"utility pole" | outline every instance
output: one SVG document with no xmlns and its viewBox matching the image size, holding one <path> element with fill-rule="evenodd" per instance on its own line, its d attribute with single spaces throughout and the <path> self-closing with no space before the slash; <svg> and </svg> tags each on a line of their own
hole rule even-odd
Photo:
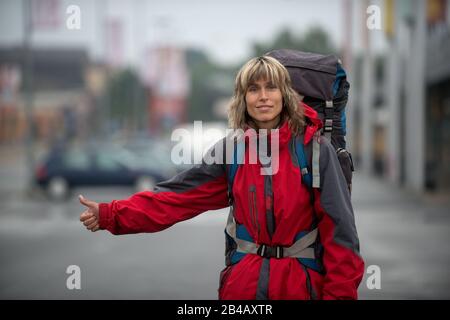
<svg viewBox="0 0 450 320">
<path fill-rule="evenodd" d="M 363 171 L 367 174 L 373 173 L 373 96 L 374 90 L 373 92 L 374 83 L 373 74 L 374 70 L 373 66 L 374 62 L 370 32 L 366 24 L 366 19 L 363 19 L 362 33 L 363 37 L 363 49 L 364 55 L 363 60 L 362 81 L 361 118 L 361 137 L 362 135 L 361 144 L 362 166 Z M 369 1 L 367 0 L 362 2 L 363 16 L 366 17 L 366 9 L 369 5 Z"/>
<path fill-rule="evenodd" d="M 355 108 L 353 97 L 355 93 L 355 89 L 351 87 L 353 85 L 352 81 L 354 78 L 353 72 L 354 68 L 353 63 L 353 0 L 345 0 L 342 2 L 343 18 L 343 57 L 342 62 L 347 74 L 347 80 L 350 84 L 350 89 L 349 100 L 347 104 L 346 114 L 347 130 L 346 134 L 347 138 L 347 150 L 353 153 L 352 147 L 354 147 L 354 139 L 355 135 L 354 131 L 356 127 Z"/>
<path fill-rule="evenodd" d="M 26 147 L 26 164 L 28 173 L 27 176 L 28 180 L 27 191 L 30 195 L 34 189 L 35 182 L 34 179 L 35 162 L 34 153 L 34 139 L 33 135 L 34 131 L 33 106 L 33 56 L 31 40 L 32 40 L 32 29 L 31 6 L 31 0 L 23 0 L 24 28 L 23 46 L 24 48 L 24 67 L 23 71 L 25 104 L 25 113 L 27 122 L 26 139 L 25 145 Z"/>
<path fill-rule="evenodd" d="M 399 33 L 400 25 L 399 3 L 392 0 L 387 0 L 385 4 L 387 18 L 385 31 L 388 38 L 389 54 L 387 57 L 387 63 L 385 67 L 387 86 L 387 99 L 390 117 L 387 128 L 388 147 L 387 160 L 387 176 L 390 182 L 397 186 L 401 186 L 401 170 L 402 136 L 401 125 L 402 117 L 400 105 L 401 101 L 400 96 L 401 86 L 402 62 L 402 58 L 400 54 L 400 46 L 401 46 Z"/>
<path fill-rule="evenodd" d="M 405 115 L 404 113 L 405 120 L 405 182 L 408 187 L 417 192 L 423 192 L 425 185 L 425 115 L 425 90 L 426 36 L 426 1 L 415 0 L 410 3 L 412 10 L 412 18 L 414 22 L 411 27 L 411 35 L 413 40 L 411 42 L 411 53 L 408 58 L 407 66 L 414 66 L 406 69 Z"/>
</svg>

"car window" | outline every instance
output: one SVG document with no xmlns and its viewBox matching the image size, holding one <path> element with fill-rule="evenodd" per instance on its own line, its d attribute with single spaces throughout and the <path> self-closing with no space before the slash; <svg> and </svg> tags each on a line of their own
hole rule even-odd
<svg viewBox="0 0 450 320">
<path fill-rule="evenodd" d="M 97 165 L 99 169 L 108 171 L 117 170 L 121 168 L 122 166 L 117 160 L 106 154 L 98 154 L 97 157 Z"/>
<path fill-rule="evenodd" d="M 64 164 L 66 168 L 73 169 L 82 170 L 90 168 L 89 167 L 89 158 L 87 154 L 80 152 L 70 152 L 64 156 Z"/>
<path fill-rule="evenodd" d="M 161 169 L 173 169 L 174 166 L 170 158 L 171 154 L 171 150 L 165 146 L 163 146 L 156 144 L 150 144 L 146 144 L 127 146 L 135 155 L 140 166 L 142 167 L 156 170 Z"/>
</svg>

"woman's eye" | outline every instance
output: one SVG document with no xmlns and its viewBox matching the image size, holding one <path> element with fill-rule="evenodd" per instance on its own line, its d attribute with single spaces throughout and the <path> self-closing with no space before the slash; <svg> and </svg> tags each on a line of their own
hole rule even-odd
<svg viewBox="0 0 450 320">
<path fill-rule="evenodd" d="M 256 91 L 256 87 L 249 87 L 248 90 L 249 92 L 253 92 Z"/>
<path fill-rule="evenodd" d="M 269 89 L 274 90 L 272 89 L 277 89 L 277 86 L 273 84 L 270 84 L 266 87 Z"/>
</svg>

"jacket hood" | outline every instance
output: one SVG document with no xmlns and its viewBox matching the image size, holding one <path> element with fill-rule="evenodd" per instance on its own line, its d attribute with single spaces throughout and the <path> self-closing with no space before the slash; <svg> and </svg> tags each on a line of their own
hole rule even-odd
<svg viewBox="0 0 450 320">
<path fill-rule="evenodd" d="M 311 140 L 314 135 L 314 133 L 320 130 L 323 126 L 322 120 L 319 118 L 318 114 L 313 108 L 302 102 L 301 101 L 301 105 L 304 109 L 304 115 L 307 120 L 309 120 L 310 123 L 306 125 L 305 131 L 304 142 L 306 144 L 308 144 Z"/>
</svg>

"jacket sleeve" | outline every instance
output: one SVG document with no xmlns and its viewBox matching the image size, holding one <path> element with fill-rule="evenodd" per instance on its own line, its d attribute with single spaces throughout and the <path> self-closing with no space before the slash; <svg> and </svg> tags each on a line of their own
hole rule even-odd
<svg viewBox="0 0 450 320">
<path fill-rule="evenodd" d="M 315 189 L 315 209 L 320 221 L 318 225 L 321 242 L 324 248 L 323 255 L 323 263 L 325 270 L 323 293 L 323 299 L 357 299 L 357 289 L 364 274 L 364 262 L 359 253 L 359 241 L 348 187 L 333 146 L 323 135 L 320 142 L 320 191 Z"/>
<path fill-rule="evenodd" d="M 212 148 L 201 163 L 180 173 L 169 180 L 157 184 L 153 191 L 146 191 L 137 193 L 125 200 L 114 200 L 109 203 L 100 203 L 99 208 L 99 219 L 100 229 L 105 229 L 116 235 L 146 232 L 155 232 L 163 230 L 178 222 L 189 219 L 205 211 L 228 207 L 227 184 L 224 165 L 219 163 L 210 164 L 211 160 L 205 161 L 205 158 L 215 156 Z"/>
</svg>

